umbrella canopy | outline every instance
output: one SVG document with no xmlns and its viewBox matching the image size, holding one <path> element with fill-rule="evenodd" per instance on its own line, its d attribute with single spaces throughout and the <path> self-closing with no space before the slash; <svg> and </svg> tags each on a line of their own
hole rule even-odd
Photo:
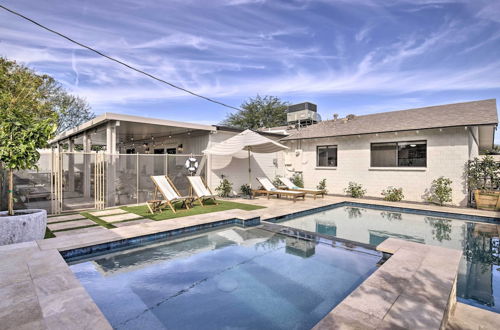
<svg viewBox="0 0 500 330">
<path fill-rule="evenodd" d="M 281 144 L 250 130 L 246 130 L 210 148 L 203 151 L 204 154 L 208 154 L 224 156 L 234 155 L 244 150 L 251 151 L 257 153 L 271 153 L 287 149 L 289 148 Z"/>
<path fill-rule="evenodd" d="M 251 130 L 248 129 L 214 146 L 203 151 L 204 154 L 207 154 L 223 156 L 228 156 L 232 155 L 238 157 L 244 151 L 248 151 L 248 157 L 249 185 L 251 188 L 251 175 L 250 156 L 250 152 L 259 153 L 272 153 L 287 149 L 288 147 L 263 136 Z"/>
</svg>

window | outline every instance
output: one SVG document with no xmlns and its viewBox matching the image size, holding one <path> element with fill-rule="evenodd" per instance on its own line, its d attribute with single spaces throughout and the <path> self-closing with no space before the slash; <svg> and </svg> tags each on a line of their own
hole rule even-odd
<svg viewBox="0 0 500 330">
<path fill-rule="evenodd" d="M 337 146 L 331 145 L 333 146 L 317 146 L 317 166 L 320 167 L 336 167 L 337 165 Z"/>
<path fill-rule="evenodd" d="M 410 141 L 408 142 L 375 143 L 371 143 L 371 167 L 426 167 L 426 141 Z"/>
</svg>

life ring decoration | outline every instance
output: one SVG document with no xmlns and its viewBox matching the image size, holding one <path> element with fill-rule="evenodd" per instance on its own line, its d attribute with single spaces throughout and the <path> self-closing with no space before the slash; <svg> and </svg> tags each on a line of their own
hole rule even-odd
<svg viewBox="0 0 500 330">
<path fill-rule="evenodd" d="M 191 157 L 187 159 L 185 163 L 185 168 L 192 174 L 196 172 L 199 166 L 199 164 L 196 158 L 192 157 Z"/>
</svg>

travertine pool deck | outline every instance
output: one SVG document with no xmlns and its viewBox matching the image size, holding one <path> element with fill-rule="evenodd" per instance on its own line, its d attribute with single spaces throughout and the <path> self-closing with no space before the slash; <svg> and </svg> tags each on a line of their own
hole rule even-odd
<svg viewBox="0 0 500 330">
<path fill-rule="evenodd" d="M 0 329 L 112 329 L 108 322 L 64 261 L 59 252 L 109 242 L 230 219 L 267 219 L 343 201 L 352 201 L 373 204 L 492 217 L 499 217 L 500 213 L 470 209 L 448 208 L 429 205 L 385 202 L 376 200 L 364 200 L 328 196 L 323 198 L 294 202 L 283 200 L 260 198 L 252 200 L 231 199 L 238 202 L 267 206 L 267 208 L 251 211 L 231 210 L 160 221 L 154 221 L 110 229 L 99 227 L 84 228 L 82 233 L 70 233 L 55 238 L 0 247 L 0 258 L 3 262 L 0 272 Z M 458 264 L 462 252 L 398 240 L 390 238 L 376 248 L 393 256 L 332 311 L 317 325 L 317 329 L 334 328 L 355 329 L 359 328 L 400 329 L 406 328 L 421 329 L 438 329 L 446 326 L 450 329 L 466 329 L 470 319 L 476 318 L 482 324 L 477 324 L 477 329 L 493 329 L 500 324 L 500 315 L 456 303 L 454 290 Z M 456 310 L 467 311 L 468 319 L 452 314 L 456 305 Z M 76 216 L 71 219 L 78 221 Z"/>
</svg>

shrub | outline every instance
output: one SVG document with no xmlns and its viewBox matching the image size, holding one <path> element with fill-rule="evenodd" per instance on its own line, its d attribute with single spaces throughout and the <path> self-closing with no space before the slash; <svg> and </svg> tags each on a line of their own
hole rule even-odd
<svg viewBox="0 0 500 330">
<path fill-rule="evenodd" d="M 363 189 L 363 186 L 354 182 L 349 182 L 348 187 L 344 189 L 345 193 L 350 196 L 354 198 L 359 198 L 364 196 L 366 192 L 366 189 Z"/>
<path fill-rule="evenodd" d="M 277 187 L 278 186 L 284 185 L 283 184 L 280 180 L 279 178 L 281 177 L 280 175 L 276 175 L 273 181 L 272 180 L 273 185 Z"/>
<path fill-rule="evenodd" d="M 382 195 L 384 196 L 384 200 L 389 201 L 400 201 L 404 199 L 403 189 L 401 188 L 396 188 L 394 187 L 390 186 L 383 190 L 381 194 Z"/>
<path fill-rule="evenodd" d="M 322 178 L 324 179 L 320 180 L 319 184 L 317 185 L 317 189 L 320 190 L 325 191 L 323 192 L 327 193 L 326 184 L 326 178 Z"/>
<path fill-rule="evenodd" d="M 302 173 L 296 173 L 292 176 L 291 180 L 295 186 L 302 188 L 304 187 L 304 182 L 303 180 Z"/>
<path fill-rule="evenodd" d="M 244 196 L 251 196 L 252 192 L 252 190 L 250 186 L 251 185 L 246 184 L 243 184 L 240 188 L 240 190 Z"/>
<path fill-rule="evenodd" d="M 220 183 L 218 187 L 214 188 L 217 192 L 218 196 L 223 197 L 227 197 L 231 194 L 232 188 L 232 184 L 227 178 L 223 178 Z"/>
<path fill-rule="evenodd" d="M 442 206 L 444 203 L 452 201 L 452 187 L 451 189 L 452 180 L 448 178 L 443 177 L 439 177 L 438 179 L 433 180 L 427 199 L 430 202 L 436 203 Z"/>
</svg>

